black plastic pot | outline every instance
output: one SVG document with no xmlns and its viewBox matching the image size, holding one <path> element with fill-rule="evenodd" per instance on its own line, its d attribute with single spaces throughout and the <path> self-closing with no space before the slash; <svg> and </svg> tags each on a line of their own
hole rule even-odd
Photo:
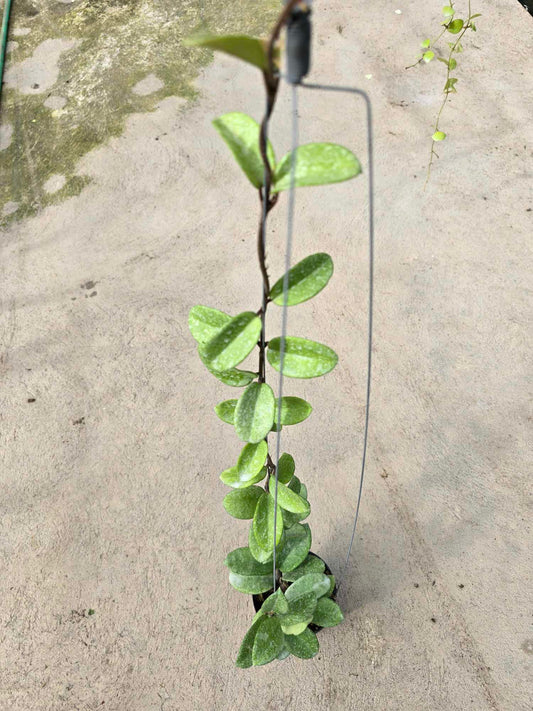
<svg viewBox="0 0 533 711">
<path fill-rule="evenodd" d="M 264 593 L 257 594 L 252 596 L 254 608 L 257 613 L 266 599 L 273 593 L 273 589 L 272 589 Z M 324 628 L 312 623 L 308 625 L 312 631 L 316 633 Z M 331 599 L 336 602 L 337 587 L 335 586 L 333 592 L 330 596 Z M 323 561 L 325 565 L 325 574 L 332 575 L 332 572 L 329 567 L 325 561 Z M 312 552 L 309 552 L 309 554 L 322 560 L 319 556 Z"/>
</svg>

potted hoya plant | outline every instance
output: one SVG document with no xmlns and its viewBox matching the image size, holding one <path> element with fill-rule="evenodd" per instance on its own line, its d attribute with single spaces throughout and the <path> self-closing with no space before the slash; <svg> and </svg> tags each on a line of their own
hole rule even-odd
<svg viewBox="0 0 533 711">
<path fill-rule="evenodd" d="M 331 256 L 322 252 L 308 255 L 272 284 L 265 263 L 265 229 L 268 213 L 277 205 L 283 192 L 292 187 L 314 186 L 350 180 L 362 172 L 358 159 L 346 148 L 333 143 L 308 143 L 279 159 L 267 137 L 267 125 L 275 104 L 280 78 L 278 41 L 286 22 L 299 20 L 309 7 L 298 0 L 288 1 L 268 41 L 241 35 L 219 36 L 203 35 L 188 39 L 187 45 L 224 51 L 257 67 L 262 72 L 267 98 L 267 108 L 261 126 L 250 116 L 237 112 L 226 113 L 212 122 L 253 188 L 258 192 L 260 213 L 257 248 L 263 291 L 262 305 L 234 316 L 211 306 L 197 305 L 190 309 L 189 328 L 198 345 L 198 355 L 211 375 L 238 392 L 215 406 L 216 416 L 232 427 L 243 445 L 238 461 L 224 470 L 219 477 L 229 490 L 222 503 L 230 516 L 251 521 L 246 544 L 228 553 L 224 562 L 229 569 L 229 583 L 238 591 L 252 596 L 256 612 L 235 660 L 238 667 L 246 668 L 284 659 L 291 655 L 304 659 L 313 658 L 319 649 L 316 631 L 339 624 L 344 618 L 335 598 L 335 580 L 325 562 L 311 551 L 310 507 L 307 488 L 296 474 L 293 456 L 284 452 L 277 462 L 268 438 L 280 428 L 303 422 L 313 412 L 310 403 L 293 395 L 277 398 L 267 379 L 267 365 L 291 379 L 325 376 L 337 365 L 338 357 L 331 348 L 316 341 L 293 335 L 282 338 L 265 333 L 265 317 L 268 306 L 292 307 L 311 299 L 324 289 L 334 272 Z M 238 367 L 257 348 L 258 369 L 245 370 Z"/>
</svg>

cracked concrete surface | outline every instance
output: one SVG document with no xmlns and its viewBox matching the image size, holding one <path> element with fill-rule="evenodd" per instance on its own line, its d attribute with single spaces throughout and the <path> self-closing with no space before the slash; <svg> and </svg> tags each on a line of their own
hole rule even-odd
<svg viewBox="0 0 533 711">
<path fill-rule="evenodd" d="M 222 561 L 227 552 L 245 543 L 247 524 L 227 518 L 218 473 L 235 462 L 240 446 L 230 427 L 216 419 L 212 406 L 236 393 L 206 374 L 186 325 L 189 307 L 200 302 L 234 313 L 259 306 L 260 287 L 255 255 L 257 200 L 209 122 L 228 110 L 244 110 L 259 119 L 264 99 L 256 70 L 220 56 L 199 75 L 194 103 L 178 95 L 146 96 L 157 103 L 125 118 L 122 130 L 76 158 L 75 173 L 88 177 L 80 191 L 21 219 L 12 211 L 1 235 L 0 393 L 1 511 L 0 708 L 21 711 L 180 711 L 184 709 L 426 711 L 525 711 L 531 707 L 531 370 L 528 345 L 531 209 L 532 18 L 513 0 L 496 0 L 483 8 L 473 46 L 465 47 L 460 91 L 445 114 L 449 136 L 426 192 L 422 189 L 433 117 L 440 101 L 438 67 L 404 71 L 439 10 L 416 0 L 367 4 L 337 1 L 316 3 L 313 80 L 361 85 L 371 93 L 376 117 L 377 205 L 375 368 L 368 473 L 353 561 L 340 595 L 346 623 L 320 634 L 321 653 L 309 663 L 296 660 L 244 672 L 232 664 L 253 613 L 250 600 L 230 588 Z M 346 550 L 356 493 L 363 418 L 366 305 L 366 189 L 363 175 L 352 183 L 298 191 L 294 260 L 318 250 L 331 253 L 336 271 L 324 293 L 289 312 L 289 332 L 325 342 L 339 352 L 339 366 L 324 379 L 288 382 L 289 394 L 306 398 L 316 409 L 305 424 L 283 430 L 282 448 L 293 453 L 312 505 L 313 548 L 338 573 Z M 301 92 L 301 141 L 332 140 L 351 147 L 366 167 L 364 109 L 355 99 Z M 271 272 L 275 279 L 282 271 L 286 198 L 273 214 L 268 240 Z M 283 90 L 271 135 L 279 155 L 288 148 L 289 96 Z M 268 330 L 276 336 L 280 312 L 271 311 Z M 67 174 L 56 165 L 43 180 Z M 7 213 L 20 198 L 12 191 Z"/>
</svg>

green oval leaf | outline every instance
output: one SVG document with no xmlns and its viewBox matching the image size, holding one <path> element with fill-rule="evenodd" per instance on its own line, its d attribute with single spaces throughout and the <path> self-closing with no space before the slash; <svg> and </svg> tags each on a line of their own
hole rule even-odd
<svg viewBox="0 0 533 711">
<path fill-rule="evenodd" d="M 310 549 L 312 540 L 310 528 L 308 524 L 303 524 L 297 523 L 285 531 L 285 540 L 283 548 L 278 557 L 278 566 L 284 574 L 293 570 L 299 566 L 306 558 Z"/>
<path fill-rule="evenodd" d="M 313 619 L 317 604 L 317 598 L 311 591 L 287 602 L 288 608 L 288 613 L 278 615 L 284 634 L 297 635 L 301 633 Z"/>
<path fill-rule="evenodd" d="M 240 475 L 245 476 L 247 475 L 254 476 L 260 472 L 263 468 L 265 463 L 268 451 L 268 446 L 266 440 L 261 440 L 260 442 L 252 444 L 250 443 L 246 444 L 242 450 L 238 460 L 237 467 Z"/>
<path fill-rule="evenodd" d="M 259 624 L 260 620 L 259 618 L 258 620 L 254 621 L 252 625 L 246 634 L 239 650 L 236 662 L 236 666 L 240 668 L 249 668 L 253 665 L 252 656 L 253 645 Z"/>
<path fill-rule="evenodd" d="M 273 556 L 273 550 L 265 551 L 258 543 L 254 533 L 254 529 L 253 525 L 250 527 L 248 545 L 249 543 L 249 549 L 252 555 L 258 562 L 265 563 L 271 561 Z"/>
<path fill-rule="evenodd" d="M 264 602 L 261 607 L 261 611 L 264 615 L 269 612 L 273 612 L 276 614 L 285 614 L 289 612 L 289 606 L 282 591 L 279 587 L 275 593 L 271 594 Z"/>
<path fill-rule="evenodd" d="M 219 310 L 201 305 L 198 305 L 191 308 L 189 313 L 188 324 L 192 335 L 199 344 L 204 344 L 214 336 L 226 325 L 231 321 L 231 316 Z"/>
<path fill-rule="evenodd" d="M 318 600 L 312 621 L 313 623 L 322 627 L 332 627 L 341 623 L 345 619 L 340 608 L 334 601 L 326 597 L 322 597 Z"/>
<path fill-rule="evenodd" d="M 243 312 L 234 318 L 225 326 L 200 349 L 206 364 L 215 371 L 226 371 L 231 369 L 246 358 L 256 345 L 261 331 L 261 319 L 252 312 Z"/>
<path fill-rule="evenodd" d="M 245 594 L 258 594 L 264 592 L 266 592 L 272 588 L 273 579 L 272 574 L 261 576 L 245 576 L 230 572 L 229 577 L 229 582 L 236 590 Z"/>
<path fill-rule="evenodd" d="M 286 598 L 289 603 L 302 595 L 312 592 L 317 599 L 327 594 L 330 586 L 330 582 L 328 577 L 321 573 L 309 573 L 297 579 L 287 590 L 285 594 Z"/>
<path fill-rule="evenodd" d="M 461 19 L 456 19 L 454 20 L 453 20 L 448 24 L 446 28 L 450 33 L 454 34 L 458 34 L 462 29 L 464 25 L 464 21 Z"/>
<path fill-rule="evenodd" d="M 217 416 L 224 422 L 230 424 L 234 424 L 234 415 L 235 409 L 238 399 L 230 399 L 222 402 L 215 406 L 214 410 Z"/>
<path fill-rule="evenodd" d="M 253 185 L 257 188 L 262 187 L 264 180 L 264 166 L 259 147 L 260 126 L 254 119 L 244 113 L 236 112 L 230 112 L 214 120 L 213 125 L 230 149 L 237 162 Z M 267 151 L 267 156 L 271 166 L 275 166 L 275 158 L 273 149 L 269 141 Z"/>
<path fill-rule="evenodd" d="M 266 468 L 264 468 L 257 474 L 251 477 L 247 474 L 240 474 L 236 465 L 224 471 L 219 477 L 224 484 L 236 489 L 241 489 L 249 487 L 259 482 L 266 476 L 267 472 Z"/>
<path fill-rule="evenodd" d="M 264 492 L 258 501 L 253 520 L 253 531 L 257 542 L 260 547 L 269 552 L 273 550 L 274 544 L 274 501 L 272 496 L 268 492 Z M 283 515 L 279 504 L 277 508 L 276 533 L 276 546 L 280 542 L 283 531 Z"/>
<path fill-rule="evenodd" d="M 346 148 L 337 144 L 327 143 L 310 143 L 296 148 L 295 187 L 323 185 L 345 181 L 357 176 L 361 173 L 361 165 L 353 153 Z M 292 156 L 292 152 L 284 156 L 276 167 L 272 189 L 274 193 L 289 189 Z"/>
<path fill-rule="evenodd" d="M 336 365 L 338 361 L 338 356 L 333 350 L 322 344 L 306 339 L 298 337 L 287 337 L 285 344 L 283 374 L 288 377 L 301 378 L 309 378 L 318 377 L 331 371 Z M 279 372 L 280 368 L 281 348 L 281 338 L 277 337 L 268 342 L 267 357 L 272 367 Z"/>
<path fill-rule="evenodd" d="M 278 485 L 278 504 L 284 509 L 292 513 L 309 515 L 310 511 L 310 507 L 309 503 L 292 490 L 281 484 L 282 485 Z M 274 498 L 275 486 L 275 480 L 271 477 L 269 480 L 269 489 L 270 493 Z"/>
<path fill-rule="evenodd" d="M 442 8 L 442 12 L 445 17 L 451 17 L 453 16 L 455 12 L 452 6 L 447 5 L 449 6 L 445 6 Z"/>
<path fill-rule="evenodd" d="M 307 402 L 300 398 L 292 396 L 285 396 L 281 398 L 281 415 L 280 419 L 281 425 L 295 425 L 305 420 L 311 414 L 313 407 Z M 278 416 L 277 412 L 278 400 L 276 400 L 275 417 L 275 422 L 277 422 Z"/>
<path fill-rule="evenodd" d="M 203 354 L 200 346 L 198 352 L 201 360 L 211 374 L 220 381 L 229 386 L 234 387 L 242 387 L 250 384 L 258 375 L 257 373 L 241 370 L 234 368 L 224 371 L 218 371 L 212 368 L 211 368 Z"/>
<path fill-rule="evenodd" d="M 284 646 L 284 636 L 279 621 L 274 617 L 265 616 L 261 620 L 256 633 L 253 645 L 252 658 L 254 666 L 260 666 L 268 663 L 277 658 Z"/>
<path fill-rule="evenodd" d="M 309 659 L 315 656 L 319 650 L 319 644 L 316 634 L 308 628 L 298 636 L 288 635 L 285 639 L 285 644 L 290 653 L 297 657 L 304 659 Z"/>
<path fill-rule="evenodd" d="M 453 58 L 451 58 L 448 63 L 448 64 L 450 71 L 453 71 L 457 66 L 457 61 Z"/>
<path fill-rule="evenodd" d="M 332 575 L 327 575 L 328 578 L 330 582 L 330 586 L 328 592 L 326 593 L 326 597 L 331 597 L 335 589 L 336 584 L 335 577 Z"/>
<path fill-rule="evenodd" d="M 293 458 L 289 453 L 284 453 L 279 457 L 278 468 L 278 482 L 284 484 L 288 484 L 292 478 L 294 474 L 295 468 L 295 463 Z"/>
<path fill-rule="evenodd" d="M 431 43 L 430 40 L 431 39 L 427 39 L 422 42 L 421 43 L 421 47 L 424 48 L 429 48 Z"/>
<path fill-rule="evenodd" d="M 202 34 L 186 38 L 183 43 L 187 47 L 205 47 L 234 56 L 263 70 L 268 69 L 268 64 L 265 44 L 263 40 L 245 35 L 224 35 L 220 36 L 208 34 Z"/>
<path fill-rule="evenodd" d="M 233 572 L 239 575 L 249 576 L 264 575 L 272 575 L 272 565 L 259 563 L 252 555 L 248 547 L 242 547 L 230 552 L 223 563 Z"/>
<path fill-rule="evenodd" d="M 320 292 L 328 283 L 333 273 L 333 261 L 327 253 L 316 253 L 305 258 L 289 270 L 288 277 L 287 306 L 298 305 L 310 299 Z M 273 286 L 270 293 L 270 298 L 278 305 L 283 306 L 284 302 L 283 288 L 284 284 L 284 277 L 281 277 Z"/>
<path fill-rule="evenodd" d="M 325 569 L 325 563 L 317 556 L 309 554 L 302 564 L 295 569 L 289 572 L 283 573 L 283 579 L 288 582 L 293 582 L 305 575 L 312 573 L 324 573 Z"/>
<path fill-rule="evenodd" d="M 253 519 L 258 501 L 264 493 L 262 488 L 255 486 L 251 486 L 246 488 L 237 489 L 228 493 L 224 498 L 223 503 L 224 507 L 228 514 L 237 519 Z"/>
<path fill-rule="evenodd" d="M 422 59 L 423 57 L 424 62 L 428 63 L 435 57 L 434 52 L 430 51 L 426 51 L 423 55 Z"/>
<path fill-rule="evenodd" d="M 445 139 L 446 138 L 446 134 L 445 133 L 440 131 L 436 131 L 432 136 L 432 139 L 435 141 L 441 141 Z"/>
<path fill-rule="evenodd" d="M 246 389 L 238 402 L 235 410 L 234 425 L 238 437 L 245 442 L 256 443 L 265 438 L 272 426 L 274 420 L 275 404 L 275 398 L 271 387 L 264 383 L 252 383 Z"/>
</svg>

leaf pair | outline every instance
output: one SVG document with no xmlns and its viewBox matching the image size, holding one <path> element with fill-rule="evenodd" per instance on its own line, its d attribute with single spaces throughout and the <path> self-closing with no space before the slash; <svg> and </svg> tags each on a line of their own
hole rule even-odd
<svg viewBox="0 0 533 711">
<path fill-rule="evenodd" d="M 281 405 L 280 426 L 297 424 L 305 420 L 312 412 L 311 404 L 300 398 L 292 396 L 283 396 L 281 399 Z M 221 402 L 215 407 L 215 412 L 220 419 L 229 424 L 234 424 L 235 414 L 235 410 L 238 400 L 236 399 L 232 399 Z M 274 422 L 275 427 L 278 419 L 278 400 L 276 399 L 275 403 Z"/>
</svg>

